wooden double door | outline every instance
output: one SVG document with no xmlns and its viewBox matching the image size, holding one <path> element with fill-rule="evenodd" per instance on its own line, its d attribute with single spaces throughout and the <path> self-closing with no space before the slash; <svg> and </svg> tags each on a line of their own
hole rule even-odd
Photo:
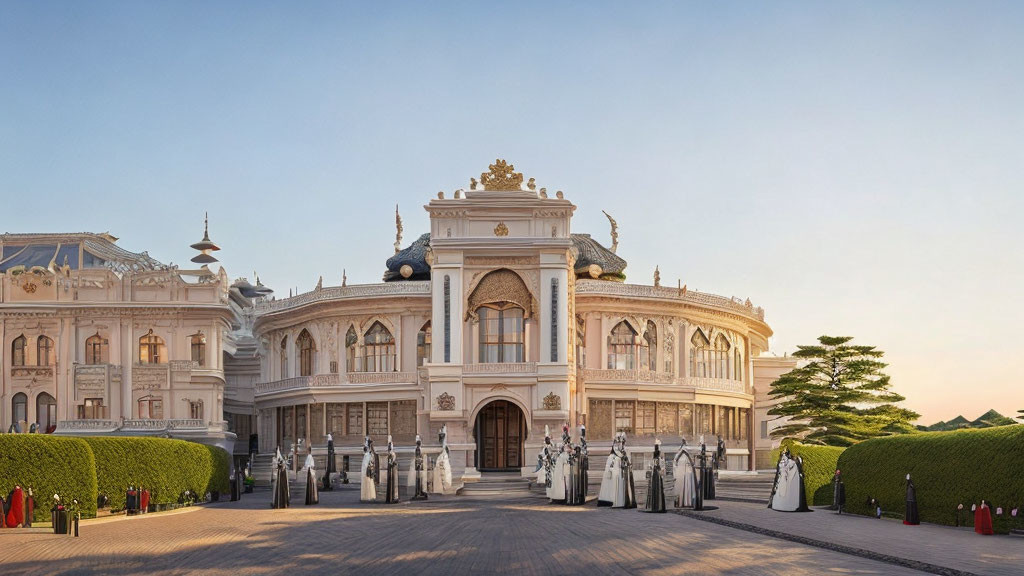
<svg viewBox="0 0 1024 576">
<path fill-rule="evenodd" d="M 502 400 L 495 400 L 483 407 L 477 416 L 476 427 L 477 449 L 477 468 L 483 471 L 517 471 L 524 466 L 523 451 L 523 438 L 525 434 L 525 420 L 521 409 L 513 403 Z"/>
</svg>

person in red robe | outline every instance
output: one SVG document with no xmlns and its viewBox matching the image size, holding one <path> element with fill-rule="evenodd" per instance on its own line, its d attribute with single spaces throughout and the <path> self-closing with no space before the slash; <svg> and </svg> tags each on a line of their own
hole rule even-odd
<svg viewBox="0 0 1024 576">
<path fill-rule="evenodd" d="M 975 511 L 975 532 L 984 535 L 994 535 L 990 508 L 983 499 L 981 504 Z"/>
<path fill-rule="evenodd" d="M 146 513 L 148 510 L 148 506 L 150 497 L 150 493 L 148 489 L 141 490 L 140 503 L 140 513 Z"/>
<path fill-rule="evenodd" d="M 25 499 L 23 491 L 21 487 L 16 485 L 14 489 L 10 494 L 10 508 L 6 517 L 6 523 L 8 527 L 15 528 L 21 527 L 24 523 L 24 509 Z"/>
</svg>

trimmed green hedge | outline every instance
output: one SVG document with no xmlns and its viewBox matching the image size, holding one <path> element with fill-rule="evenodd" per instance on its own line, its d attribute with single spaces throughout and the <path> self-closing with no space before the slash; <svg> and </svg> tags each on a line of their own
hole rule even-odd
<svg viewBox="0 0 1024 576">
<path fill-rule="evenodd" d="M 807 445 L 791 441 L 785 441 L 782 446 L 789 446 L 792 455 L 802 457 L 803 461 L 804 481 L 808 504 L 820 506 L 833 504 L 832 482 L 840 455 L 847 449 L 842 447 Z M 779 458 L 780 448 L 771 452 L 772 462 L 777 463 Z"/>
<path fill-rule="evenodd" d="M 88 444 L 80 438 L 57 437 L 39 434 L 0 434 L 0 488 L 5 498 L 16 483 L 24 489 L 32 488 L 36 504 L 35 508 L 34 521 L 48 522 L 53 495 L 58 494 L 65 500 L 78 499 L 83 516 L 94 516 L 96 512 L 97 486 L 94 455 Z"/>
<path fill-rule="evenodd" d="M 180 440 L 142 437 L 84 437 L 95 455 L 99 494 L 107 495 L 112 509 L 122 509 L 125 505 L 125 491 L 128 486 L 142 486 L 150 491 L 150 502 L 154 504 L 175 504 L 183 491 L 190 490 L 201 497 L 208 491 L 228 492 L 229 457 L 223 449 Z"/>
<path fill-rule="evenodd" d="M 868 515 L 873 513 L 868 504 L 870 498 L 877 498 L 883 510 L 902 514 L 905 506 L 905 475 L 910 472 L 914 481 L 920 517 L 923 522 L 955 525 L 957 504 L 964 503 L 967 525 L 973 525 L 970 506 L 984 499 L 991 503 L 994 529 L 1002 534 L 1013 528 L 1024 528 L 1024 512 L 1012 519 L 1010 509 L 1024 506 L 1024 480 L 1022 474 L 1024 463 L 1024 424 L 993 428 L 924 433 L 871 439 L 848 448 L 838 460 L 846 484 L 847 506 L 850 512 Z M 995 516 L 995 508 L 1001 506 L 1005 510 L 1002 516 Z"/>
</svg>

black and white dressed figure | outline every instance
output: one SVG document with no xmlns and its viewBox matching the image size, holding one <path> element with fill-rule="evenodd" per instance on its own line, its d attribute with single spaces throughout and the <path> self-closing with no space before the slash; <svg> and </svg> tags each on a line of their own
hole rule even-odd
<svg viewBox="0 0 1024 576">
<path fill-rule="evenodd" d="M 360 470 L 361 485 L 360 500 L 363 502 L 372 502 L 376 501 L 376 487 L 374 479 L 376 475 L 376 455 L 372 446 L 372 441 L 368 435 L 364 441 L 364 454 Z"/>
<path fill-rule="evenodd" d="M 674 457 L 673 474 L 676 495 L 675 502 L 675 508 L 690 508 L 701 509 L 696 505 L 700 500 L 697 485 L 696 469 L 691 456 L 686 449 L 686 440 L 682 438 L 679 450 Z"/>
<path fill-rule="evenodd" d="M 319 499 L 315 467 L 315 463 L 310 446 L 304 465 L 306 480 L 305 505 L 314 505 L 319 503 Z"/>
<path fill-rule="evenodd" d="M 545 433 L 544 444 L 539 455 L 539 461 L 541 468 L 538 472 L 537 484 L 545 486 L 545 495 L 550 499 L 551 497 L 552 477 L 555 455 L 550 435 L 549 425 L 545 425 Z"/>
<path fill-rule="evenodd" d="M 805 477 L 803 469 L 803 463 L 802 456 L 796 456 L 796 463 L 798 474 L 798 485 L 799 491 L 797 512 L 809 512 L 811 511 L 807 504 L 805 484 Z"/>
<path fill-rule="evenodd" d="M 570 472 L 569 467 L 570 439 L 568 431 L 568 425 L 564 425 L 561 443 L 558 448 L 552 475 L 552 484 L 549 497 L 552 503 L 565 503 L 568 493 L 568 477 Z"/>
<path fill-rule="evenodd" d="M 285 458 L 281 454 L 280 447 L 278 447 L 274 460 L 274 471 L 272 479 L 273 489 L 272 508 L 287 508 L 290 503 L 290 491 L 287 467 Z"/>
<path fill-rule="evenodd" d="M 411 499 L 427 499 L 426 484 L 427 486 L 427 465 L 426 458 L 422 450 L 422 441 L 418 434 L 415 439 L 415 448 L 413 458 L 410 465 L 409 474 L 407 482 L 412 494 Z"/>
<path fill-rule="evenodd" d="M 807 511 L 803 480 L 800 470 L 801 466 L 786 447 L 781 453 L 778 464 L 774 486 L 770 499 L 769 507 L 774 510 L 786 512 Z"/>
<path fill-rule="evenodd" d="M 835 472 L 833 482 L 833 502 L 831 509 L 836 511 L 841 515 L 845 507 L 846 499 L 845 486 L 842 480 L 841 473 L 838 468 Z"/>
<path fill-rule="evenodd" d="M 447 427 L 445 423 L 442 427 L 439 433 L 439 442 L 441 445 L 441 450 L 436 460 L 433 477 L 433 492 L 443 494 L 452 487 L 452 471 L 450 461 L 450 450 L 447 443 Z"/>
<path fill-rule="evenodd" d="M 661 444 L 660 439 L 656 439 L 650 473 L 650 477 L 644 511 L 652 513 L 666 513 L 663 470 L 664 472 L 664 460 L 661 451 Z"/>
<path fill-rule="evenodd" d="M 333 438 L 331 433 L 327 433 L 327 462 L 325 468 L 326 470 L 323 479 L 323 490 L 328 491 L 333 490 L 331 475 L 336 472 L 335 449 Z"/>
<path fill-rule="evenodd" d="M 598 507 L 613 507 L 615 503 L 616 497 L 621 491 L 621 459 L 617 447 L 618 435 L 612 443 L 611 450 L 602 473 L 602 478 L 601 485 L 598 496 Z"/>
<path fill-rule="evenodd" d="M 916 497 L 916 489 L 909 473 L 906 476 L 906 504 L 905 517 L 903 523 L 906 525 L 919 525 L 920 522 Z"/>
<path fill-rule="evenodd" d="M 395 452 L 391 435 L 388 436 L 386 459 L 386 482 L 385 503 L 391 504 L 399 502 L 399 471 L 397 454 Z"/>
<path fill-rule="evenodd" d="M 614 507 L 619 507 L 620 502 L 622 508 L 631 509 L 637 507 L 635 484 L 634 478 L 632 472 L 632 464 L 625 447 L 626 441 L 626 436 L 623 431 L 620 435 L 620 452 L 621 496 L 617 498 Z"/>
<path fill-rule="evenodd" d="M 580 426 L 580 437 L 579 442 L 575 448 L 575 455 L 577 470 L 574 480 L 576 487 L 574 491 L 574 498 L 572 504 L 577 505 L 582 505 L 586 503 L 589 481 L 588 476 L 589 460 L 585 426 Z"/>
</svg>

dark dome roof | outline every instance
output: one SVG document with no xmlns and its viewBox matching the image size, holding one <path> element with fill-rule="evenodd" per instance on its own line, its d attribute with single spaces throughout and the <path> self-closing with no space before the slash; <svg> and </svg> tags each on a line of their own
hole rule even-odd
<svg viewBox="0 0 1024 576">
<path fill-rule="evenodd" d="M 588 234 L 571 234 L 571 239 L 577 253 L 575 267 L 576 274 L 582 276 L 589 277 L 589 267 L 594 264 L 600 266 L 602 272 L 599 277 L 603 279 L 623 281 L 625 277 L 624 270 L 627 265 L 626 261 L 600 244 Z"/>
<path fill-rule="evenodd" d="M 407 280 L 425 280 L 430 278 L 430 267 L 426 259 L 429 248 L 430 234 L 425 233 L 409 246 L 402 250 L 386 261 L 387 270 L 383 277 L 384 282 Z M 403 265 L 411 266 L 412 274 L 407 278 L 403 278 L 400 271 Z"/>
</svg>

